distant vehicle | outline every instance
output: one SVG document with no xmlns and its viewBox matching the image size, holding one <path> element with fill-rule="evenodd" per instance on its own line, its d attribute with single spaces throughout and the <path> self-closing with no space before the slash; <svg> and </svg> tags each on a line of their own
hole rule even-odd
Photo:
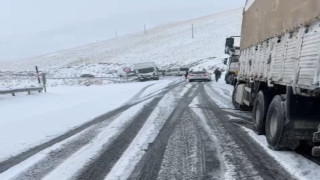
<svg viewBox="0 0 320 180">
<path fill-rule="evenodd" d="M 136 72 L 134 71 L 129 71 L 131 72 L 127 73 L 128 78 L 129 77 L 136 76 Z"/>
<path fill-rule="evenodd" d="M 235 85 L 236 79 L 237 76 L 240 69 L 240 64 L 239 60 L 240 52 L 240 48 L 239 46 L 235 46 L 235 39 L 236 37 L 238 41 L 240 38 L 240 36 L 233 36 L 231 37 L 226 39 L 225 52 L 226 55 L 227 53 L 230 57 L 225 59 L 224 62 L 224 64 L 228 66 L 228 69 L 225 76 L 225 80 L 227 84 Z"/>
<path fill-rule="evenodd" d="M 184 76 L 189 69 L 188 67 L 173 67 L 175 68 L 171 68 L 166 71 L 166 76 Z"/>
<path fill-rule="evenodd" d="M 193 71 L 195 72 L 190 72 L 187 78 L 190 81 L 188 82 L 199 81 L 206 81 L 208 82 L 212 80 L 211 77 L 211 76 L 208 72 L 204 71 Z"/>
<path fill-rule="evenodd" d="M 159 76 L 158 69 L 154 62 L 146 62 L 144 63 L 140 63 L 134 64 L 134 68 L 135 72 L 138 77 L 140 81 L 151 80 L 159 80 Z"/>
<path fill-rule="evenodd" d="M 91 74 L 83 74 L 79 77 L 84 78 L 95 78 L 95 76 Z"/>
<path fill-rule="evenodd" d="M 117 76 L 122 78 L 127 76 L 127 74 L 123 71 L 122 67 L 121 69 L 117 70 Z"/>
<path fill-rule="evenodd" d="M 165 76 L 166 70 L 163 70 L 162 69 L 158 70 L 159 77 L 160 76 Z"/>
</svg>

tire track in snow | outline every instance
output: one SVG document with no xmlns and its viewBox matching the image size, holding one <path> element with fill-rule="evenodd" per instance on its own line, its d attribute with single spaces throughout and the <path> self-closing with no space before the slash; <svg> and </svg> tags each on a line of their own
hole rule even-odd
<svg viewBox="0 0 320 180">
<path fill-rule="evenodd" d="M 85 168 L 81 171 L 80 175 L 76 175 L 76 179 L 103 179 L 111 169 L 113 166 L 121 156 L 126 149 L 144 124 L 152 112 L 152 111 L 157 105 L 161 98 L 155 98 L 151 103 L 144 107 L 142 111 L 137 115 L 135 117 L 129 126 L 116 138 L 115 138 L 111 144 L 107 146 L 99 156 L 95 158 L 93 158 L 91 163 L 87 164 Z M 106 145 L 101 145 L 104 146 Z"/>
<path fill-rule="evenodd" d="M 139 99 L 133 102 L 130 102 L 130 101 L 126 104 L 107 113 L 102 115 L 75 128 L 57 137 L 56 137 L 49 141 L 34 147 L 26 151 L 12 157 L 4 161 L 0 162 L 0 173 L 2 173 L 33 156 L 42 151 L 71 137 L 76 135 L 97 124 L 101 123 L 118 115 L 132 107 L 140 103 L 148 100 L 157 96 L 164 96 L 166 92 L 179 85 L 182 82 L 178 82 L 178 83 L 167 86 L 165 91 L 159 94 L 155 94 L 155 95 L 144 98 Z M 138 97 L 145 92 L 147 88 L 148 88 L 152 86 L 150 85 L 148 86 L 147 86 L 137 93 L 134 97 Z M 130 99 L 133 100 L 134 98 Z"/>
<path fill-rule="evenodd" d="M 144 155 L 140 161 L 131 175 L 129 179 L 138 179 L 143 180 L 156 179 L 158 175 L 159 169 L 160 171 L 162 161 L 164 154 L 168 141 L 176 126 L 178 124 L 181 122 L 181 116 L 192 100 L 195 95 L 199 92 L 199 84 L 192 84 L 194 85 L 181 99 L 177 105 L 173 112 L 166 121 L 153 143 L 149 146 L 148 150 Z"/>
<path fill-rule="evenodd" d="M 221 155 L 222 150 L 221 145 L 217 138 L 213 132 L 214 130 L 211 129 L 208 124 L 208 120 L 202 115 L 202 110 L 198 107 L 200 103 L 198 95 L 194 99 L 190 105 L 192 112 L 193 122 L 199 134 L 200 138 L 200 145 L 202 150 L 203 168 L 203 173 L 201 179 L 225 179 L 224 174 L 232 172 L 234 166 L 230 165 L 227 168 L 224 166 L 225 160 Z"/>
<path fill-rule="evenodd" d="M 130 108 L 126 111 L 124 111 L 121 115 L 105 121 L 99 124 L 95 125 L 76 135 L 68 139 L 63 142 L 59 143 L 57 148 L 52 147 L 40 152 L 41 154 L 45 154 L 46 156 L 32 165 L 28 167 L 21 165 L 20 169 L 22 172 L 16 172 L 14 179 L 30 179 L 31 176 L 33 180 L 34 179 L 43 179 L 45 175 L 49 174 L 53 170 L 58 166 L 67 160 L 71 156 L 76 153 L 81 149 L 86 146 L 90 146 L 97 139 L 106 131 L 108 131 L 110 135 L 116 128 L 118 133 L 113 133 L 113 136 L 117 136 L 121 131 L 123 129 L 130 123 L 131 119 L 136 116 L 142 111 L 144 106 L 148 106 L 151 102 L 147 101 L 139 104 Z M 0 177 L 9 173 L 11 173 L 9 169 L 8 172 L 4 172 Z M 104 138 L 107 139 L 107 137 Z"/>
<path fill-rule="evenodd" d="M 199 106 L 203 109 L 203 113 L 208 120 L 213 119 L 208 122 L 211 128 L 217 131 L 215 134 L 219 139 L 223 148 L 224 152 L 227 156 L 228 161 L 235 165 L 235 177 L 242 179 L 294 179 L 291 175 L 287 173 L 283 167 L 282 167 L 260 147 L 257 143 L 253 142 L 246 132 L 245 132 L 238 126 L 232 123 L 228 117 L 226 112 L 219 108 L 219 107 L 209 96 L 206 91 L 202 91 L 200 98 L 201 106 Z"/>
<path fill-rule="evenodd" d="M 188 108 L 180 118 L 181 118 L 181 123 L 177 125 L 175 129 L 168 142 L 161 165 L 161 169 L 158 174 L 158 180 L 177 179 L 202 179 L 203 173 L 205 168 L 203 154 L 203 149 L 201 143 L 200 135 L 195 124 L 193 119 L 192 112 Z"/>
<path fill-rule="evenodd" d="M 103 151 L 99 156 L 93 159 L 76 177 L 76 179 L 92 179 L 94 176 L 94 179 L 104 179 L 111 169 L 121 156 L 128 147 L 145 123 L 157 105 L 158 105 L 159 101 L 163 99 L 165 94 L 167 94 L 170 91 L 175 91 L 175 88 L 179 87 L 183 87 L 184 83 L 177 83 L 179 84 L 174 84 L 165 89 L 165 93 L 163 96 L 156 97 L 153 102 L 148 105 L 139 113 L 128 127 L 105 149 Z"/>
</svg>

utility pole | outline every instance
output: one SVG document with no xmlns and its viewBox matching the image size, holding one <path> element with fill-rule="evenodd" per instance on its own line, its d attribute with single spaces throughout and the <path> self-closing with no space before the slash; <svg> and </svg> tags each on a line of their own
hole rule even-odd
<svg viewBox="0 0 320 180">
<path fill-rule="evenodd" d="M 192 29 L 192 39 L 194 39 L 194 25 L 193 23 L 191 27 Z"/>
<path fill-rule="evenodd" d="M 147 28 L 145 23 L 144 26 L 144 34 L 147 35 Z"/>
</svg>

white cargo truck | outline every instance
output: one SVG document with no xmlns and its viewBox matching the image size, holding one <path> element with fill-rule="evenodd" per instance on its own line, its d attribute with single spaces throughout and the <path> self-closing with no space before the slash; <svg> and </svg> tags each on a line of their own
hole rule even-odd
<svg viewBox="0 0 320 180">
<path fill-rule="evenodd" d="M 226 39 L 225 50 L 225 54 L 229 55 L 230 57 L 225 59 L 224 62 L 224 64 L 228 66 L 228 68 L 225 76 L 225 80 L 227 84 L 229 84 L 234 85 L 236 81 L 235 80 L 239 71 L 240 65 L 239 59 L 240 53 L 240 49 L 239 45 L 240 36 L 231 36 L 231 37 Z M 235 38 L 237 41 L 237 43 L 235 43 Z"/>
<path fill-rule="evenodd" d="M 320 137 L 318 128 L 320 120 L 320 6 L 320 1 L 316 0 L 257 0 L 244 8 L 240 49 L 240 69 L 237 78 L 232 100 L 235 106 L 242 110 L 252 109 L 254 131 L 258 134 L 265 134 L 270 148 L 275 150 L 288 149 L 295 149 L 301 144 L 305 144 L 315 146 L 313 150 L 313 155 L 319 155 L 319 147 Z"/>
<path fill-rule="evenodd" d="M 140 63 L 134 64 L 134 69 L 140 81 L 151 80 L 159 80 L 159 76 L 158 69 L 155 63 L 153 62 L 146 62 L 144 63 Z"/>
</svg>

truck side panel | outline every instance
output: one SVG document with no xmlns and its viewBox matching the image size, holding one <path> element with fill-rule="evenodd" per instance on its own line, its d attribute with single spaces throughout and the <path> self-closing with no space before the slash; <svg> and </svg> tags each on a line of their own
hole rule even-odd
<svg viewBox="0 0 320 180">
<path fill-rule="evenodd" d="M 307 23 L 307 24 L 311 22 L 320 16 L 320 0 L 256 0 L 244 14 L 242 29 L 241 50 L 245 49 L 255 45 L 272 37 L 275 37 L 288 31 L 290 31 Z"/>
<path fill-rule="evenodd" d="M 250 78 L 258 80 L 270 81 L 275 84 L 288 85 L 294 85 L 294 86 L 312 90 L 320 87 L 319 85 L 320 75 L 320 26 L 319 28 L 320 21 L 318 20 L 312 23 L 309 27 L 301 27 L 294 30 L 294 32 L 289 32 L 279 37 L 271 38 L 255 46 L 242 50 L 240 60 L 241 67 L 240 65 L 239 79 L 248 79 Z"/>
<path fill-rule="evenodd" d="M 303 39 L 302 48 L 300 53 L 299 64 L 299 74 L 298 78 L 299 80 L 298 84 L 302 84 L 308 86 L 318 83 L 317 81 L 318 81 L 316 77 L 314 77 L 319 69 L 317 69 L 319 58 L 320 37 L 320 33 L 319 22 L 315 23 L 309 28 L 308 33 L 305 33 Z"/>
</svg>

